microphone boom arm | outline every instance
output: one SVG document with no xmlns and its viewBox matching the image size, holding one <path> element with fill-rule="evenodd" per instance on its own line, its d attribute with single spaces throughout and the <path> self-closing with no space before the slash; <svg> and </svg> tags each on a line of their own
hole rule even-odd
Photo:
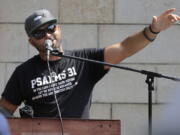
<svg viewBox="0 0 180 135">
<path fill-rule="evenodd" d="M 171 77 L 167 76 L 157 73 L 145 70 L 139 70 L 127 67 L 120 66 L 116 64 L 113 64 L 105 62 L 95 60 L 83 58 L 74 56 L 66 55 L 62 53 L 64 52 L 60 52 L 57 50 L 53 50 L 49 52 L 51 53 L 49 54 L 56 56 L 68 58 L 77 60 L 81 61 L 85 61 L 89 62 L 103 65 L 112 67 L 121 69 L 135 72 L 150 76 L 156 77 L 159 78 L 164 78 L 169 79 L 175 81 L 180 81 L 180 78 Z"/>
</svg>

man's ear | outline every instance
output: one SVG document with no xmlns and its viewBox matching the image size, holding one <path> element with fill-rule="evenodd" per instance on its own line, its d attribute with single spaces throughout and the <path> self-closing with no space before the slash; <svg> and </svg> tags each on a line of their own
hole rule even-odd
<svg viewBox="0 0 180 135">
<path fill-rule="evenodd" d="M 59 25 L 57 25 L 57 29 L 60 30 L 61 30 L 61 26 Z"/>
<path fill-rule="evenodd" d="M 29 38 L 28 40 L 30 44 L 34 47 L 34 42 L 32 38 Z"/>
</svg>

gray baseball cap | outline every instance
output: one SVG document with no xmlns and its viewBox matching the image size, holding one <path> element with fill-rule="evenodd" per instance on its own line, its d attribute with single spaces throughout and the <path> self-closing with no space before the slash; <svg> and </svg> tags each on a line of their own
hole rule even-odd
<svg viewBox="0 0 180 135">
<path fill-rule="evenodd" d="M 39 9 L 41 10 L 38 10 L 33 13 L 28 17 L 26 18 L 25 23 L 25 29 L 28 36 L 30 37 L 33 31 L 45 24 L 50 23 L 56 23 L 57 21 L 57 20 L 48 10 L 44 9 Z"/>
</svg>

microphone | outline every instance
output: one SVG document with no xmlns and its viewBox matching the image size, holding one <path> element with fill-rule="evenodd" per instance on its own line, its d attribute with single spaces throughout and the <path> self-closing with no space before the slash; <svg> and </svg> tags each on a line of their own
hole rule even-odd
<svg viewBox="0 0 180 135">
<path fill-rule="evenodd" d="M 50 53 L 53 49 L 52 45 L 53 47 L 53 43 L 50 39 L 46 39 L 48 40 L 45 40 L 44 45 L 46 50 L 47 60 L 49 60 Z"/>
</svg>

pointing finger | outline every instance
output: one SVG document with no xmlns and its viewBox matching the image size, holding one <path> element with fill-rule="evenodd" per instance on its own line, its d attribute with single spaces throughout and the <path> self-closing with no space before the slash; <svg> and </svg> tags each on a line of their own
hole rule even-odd
<svg viewBox="0 0 180 135">
<path fill-rule="evenodd" d="M 177 9 L 174 8 L 172 8 L 167 10 L 161 15 L 165 15 L 170 14 L 170 13 L 175 11 Z"/>
</svg>

